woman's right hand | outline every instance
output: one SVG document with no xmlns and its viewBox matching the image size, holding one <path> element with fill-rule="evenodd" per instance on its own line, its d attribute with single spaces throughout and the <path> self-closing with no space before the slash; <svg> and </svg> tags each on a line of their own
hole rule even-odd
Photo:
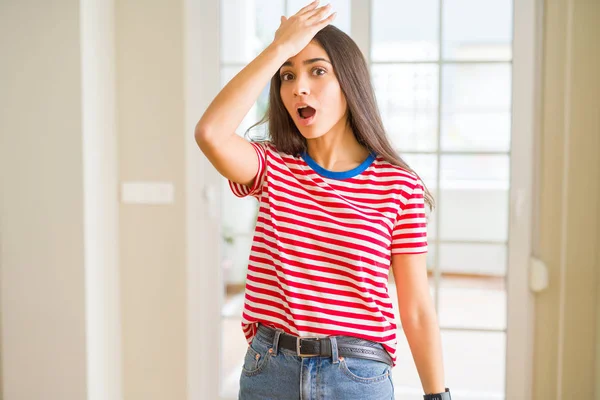
<svg viewBox="0 0 600 400">
<path fill-rule="evenodd" d="M 293 57 L 305 48 L 318 32 L 333 21 L 337 13 L 333 13 L 325 19 L 322 19 L 331 8 L 330 4 L 316 8 L 320 0 L 316 0 L 298 11 L 297 13 L 289 18 L 282 16 L 280 25 L 275 34 L 273 44 L 282 46 L 289 53 L 289 57 Z"/>
</svg>

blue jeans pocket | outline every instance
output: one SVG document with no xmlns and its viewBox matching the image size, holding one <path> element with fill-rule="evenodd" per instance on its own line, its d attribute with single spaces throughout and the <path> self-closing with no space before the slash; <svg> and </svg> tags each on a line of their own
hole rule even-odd
<svg viewBox="0 0 600 400">
<path fill-rule="evenodd" d="M 269 351 L 269 347 L 257 342 L 256 338 L 248 348 L 245 356 L 242 371 L 246 376 L 251 376 L 259 374 L 265 367 L 267 365 L 271 355 Z"/>
<path fill-rule="evenodd" d="M 370 383 L 377 383 L 388 379 L 391 373 L 391 366 L 383 362 L 373 360 L 350 357 L 344 357 L 340 362 L 340 369 L 346 376 L 356 382 L 369 384 Z"/>
</svg>

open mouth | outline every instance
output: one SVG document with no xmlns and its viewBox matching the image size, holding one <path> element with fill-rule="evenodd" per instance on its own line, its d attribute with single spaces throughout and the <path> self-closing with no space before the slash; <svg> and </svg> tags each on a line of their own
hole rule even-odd
<svg viewBox="0 0 600 400">
<path fill-rule="evenodd" d="M 297 109 L 298 114 L 301 119 L 309 119 L 315 115 L 316 111 L 315 109 L 309 106 L 302 106 Z"/>
</svg>

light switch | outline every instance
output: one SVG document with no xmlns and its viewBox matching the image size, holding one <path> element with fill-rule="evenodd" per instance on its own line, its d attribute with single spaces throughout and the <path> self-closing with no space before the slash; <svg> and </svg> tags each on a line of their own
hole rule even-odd
<svg viewBox="0 0 600 400">
<path fill-rule="evenodd" d="M 122 182 L 121 199 L 122 202 L 128 204 L 172 204 L 174 201 L 174 185 L 170 182 Z"/>
<path fill-rule="evenodd" d="M 540 292 L 544 290 L 548 287 L 549 283 L 549 278 L 548 269 L 545 263 L 541 260 L 531 256 L 530 263 L 530 278 L 529 280 L 530 290 L 534 292 Z"/>
</svg>

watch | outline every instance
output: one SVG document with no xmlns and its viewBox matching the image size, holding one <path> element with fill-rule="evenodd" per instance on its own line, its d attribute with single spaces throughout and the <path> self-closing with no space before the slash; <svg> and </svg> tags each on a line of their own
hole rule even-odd
<svg viewBox="0 0 600 400">
<path fill-rule="evenodd" d="M 424 400 L 451 400 L 451 397 L 449 388 L 445 388 L 445 392 L 441 393 L 431 394 L 427 394 L 423 396 Z"/>
</svg>

